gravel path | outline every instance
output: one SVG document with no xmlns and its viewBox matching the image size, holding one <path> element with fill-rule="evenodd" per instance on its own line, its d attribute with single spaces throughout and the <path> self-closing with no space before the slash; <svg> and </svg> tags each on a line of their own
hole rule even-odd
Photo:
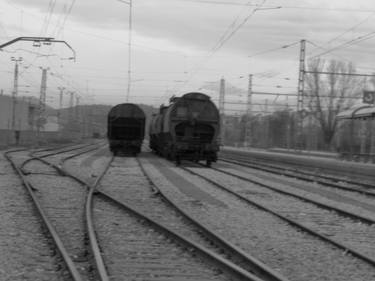
<svg viewBox="0 0 375 281">
<path fill-rule="evenodd" d="M 256 256 L 275 270 L 279 270 L 283 275 L 292 280 L 355 280 L 362 281 L 375 279 L 375 269 L 362 261 L 347 255 L 340 250 L 307 234 L 297 230 L 274 216 L 249 206 L 214 187 L 210 184 L 179 169 L 169 162 L 152 158 L 142 160 L 146 167 L 148 172 L 153 178 L 159 187 L 181 206 L 182 206 L 196 218 L 207 224 L 229 240 L 251 254 Z M 178 188 L 178 183 L 172 184 L 163 174 L 163 169 L 175 173 L 226 204 L 226 207 L 211 204 L 204 200 L 194 199 L 188 196 Z M 238 183 L 232 182 L 233 187 Z"/>
<path fill-rule="evenodd" d="M 0 157 L 0 254 L 0 280 L 5 281 L 32 280 L 39 281 L 45 281 L 64 280 L 64 275 L 67 272 L 58 271 L 58 264 L 61 264 L 50 245 L 51 241 L 43 234 L 42 223 L 38 217 L 28 194 L 9 163 L 1 152 Z"/>
</svg>

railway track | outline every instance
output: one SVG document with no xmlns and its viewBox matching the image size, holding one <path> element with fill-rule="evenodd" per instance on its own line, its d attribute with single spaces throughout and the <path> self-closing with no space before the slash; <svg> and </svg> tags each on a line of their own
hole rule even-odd
<svg viewBox="0 0 375 281">
<path fill-rule="evenodd" d="M 273 163 L 271 164 L 269 159 L 261 159 L 242 156 L 236 153 L 220 152 L 220 160 L 225 162 L 243 165 L 255 169 L 268 172 L 312 182 L 320 183 L 331 187 L 361 193 L 370 196 L 375 196 L 375 192 L 374 177 L 370 178 L 367 176 L 363 175 L 353 180 L 353 176 L 349 177 L 345 174 L 340 173 L 337 171 L 333 172 L 314 167 L 311 167 L 307 164 L 303 165 L 299 164 L 292 164 L 288 162 L 284 163 Z"/>
<path fill-rule="evenodd" d="M 29 168 L 30 160 L 18 170 L 22 173 L 42 177 L 50 177 L 62 174 L 80 183 L 75 189 L 85 193 L 86 201 L 83 214 L 87 232 L 84 247 L 92 255 L 73 255 L 72 262 L 78 273 L 77 280 L 89 280 L 95 278 L 102 280 L 116 280 L 126 276 L 126 278 L 180 280 L 226 280 L 230 279 L 251 280 L 288 280 L 280 274 L 244 251 L 240 243 L 234 243 L 214 227 L 208 226 L 180 205 L 192 205 L 204 211 L 199 201 L 178 202 L 152 172 L 156 167 L 150 168 L 147 157 L 141 157 L 139 161 L 134 158 L 123 158 L 117 157 L 107 162 L 106 166 L 95 172 L 95 181 L 91 183 L 92 174 L 89 169 L 84 177 L 80 170 L 72 164 L 76 158 L 83 154 L 91 152 L 93 148 L 81 148 L 80 152 L 71 151 L 67 148 L 59 151 L 64 157 L 55 158 L 52 151 L 46 154 L 41 151 L 29 156 L 47 166 Z M 353 249 L 344 245 L 345 251 L 373 265 L 372 257 L 358 253 Z M 89 269 L 95 267 L 94 273 L 90 271 L 86 276 L 85 270 L 75 264 L 74 258 L 79 260 L 81 256 Z M 280 212 L 287 216 L 298 215 L 298 205 L 293 211 L 279 210 L 273 213 Z M 68 245 L 65 235 L 60 239 L 63 246 Z M 76 170 L 79 174 L 73 175 L 70 170 Z M 305 218 L 305 224 L 312 218 Z M 207 170 L 200 168 L 188 168 L 190 169 Z M 72 256 L 68 249 L 68 258 Z M 126 255 L 127 259 L 118 259 Z M 69 273 L 73 276 L 74 268 Z M 42 192 L 39 186 L 37 193 Z M 29 185 L 33 193 L 33 185 Z M 314 221 L 318 225 L 322 222 Z M 79 205 L 83 205 L 82 200 Z"/>
<path fill-rule="evenodd" d="M 91 198 L 88 202 L 93 200 L 99 207 L 101 211 L 96 211 L 96 216 L 100 217 L 101 212 L 108 212 L 108 208 L 113 209 L 110 213 L 116 214 L 116 207 L 122 211 L 121 215 L 116 215 L 114 219 L 123 221 L 124 211 L 131 213 L 130 217 L 134 215 L 157 230 L 150 231 L 157 233 L 155 237 L 150 240 L 143 238 L 141 232 L 134 243 L 134 233 L 128 238 L 123 232 L 121 237 L 129 245 L 140 246 L 146 257 L 140 257 L 139 253 L 129 252 L 128 259 L 135 258 L 139 264 L 145 263 L 143 271 L 132 263 L 120 260 L 120 264 L 126 263 L 125 270 L 134 270 L 134 274 L 146 275 L 155 273 L 169 280 L 183 279 L 189 277 L 189 280 L 215 280 L 222 272 L 238 279 L 253 280 L 287 280 L 271 269 L 213 233 L 209 233 L 203 226 L 195 223 L 188 217 L 181 217 L 177 210 L 167 206 L 161 199 L 154 196 L 155 191 L 148 187 L 144 188 L 143 185 L 150 186 L 140 167 L 141 163 L 136 161 L 132 158 L 118 158 L 112 159 L 92 186 Z M 185 265 L 176 257 L 166 259 L 171 263 L 173 259 L 179 261 L 176 266 L 166 266 L 164 257 L 156 259 L 154 254 L 151 268 L 148 259 L 148 250 L 152 253 L 160 250 L 152 239 L 160 240 L 160 232 L 169 237 L 167 242 L 181 244 L 185 250 L 179 253 L 186 258 L 190 255 L 190 251 L 204 259 L 206 264 L 207 260 L 213 269 L 212 273 L 207 274 L 207 269 L 202 270 L 202 261 L 192 267 L 192 261 L 188 261 Z M 116 265 L 119 261 L 111 259 L 111 253 L 116 252 L 116 248 L 106 254 L 106 258 L 97 257 L 97 267 L 109 268 L 109 273 L 103 273 L 102 280 L 107 280 L 108 276 L 115 276 L 124 274 L 130 278 L 135 276 L 123 271 L 122 267 Z M 201 272 L 198 276 L 180 273 L 193 270 Z M 134 161 L 131 170 L 121 161 Z M 130 229 L 138 229 L 145 227 L 133 222 Z M 107 223 L 110 218 L 104 216 L 102 224 L 98 223 L 98 228 Z M 128 179 L 137 172 L 139 173 L 134 182 Z M 120 228 L 123 223 L 127 224 L 129 230 L 129 222 L 116 223 Z M 105 187 L 109 188 L 113 194 L 103 191 Z M 99 241 L 109 240 L 105 234 Z M 100 181 L 104 181 L 98 189 L 94 190 Z M 124 187 L 126 191 L 127 200 L 123 198 L 121 194 L 125 194 Z M 92 208 L 92 203 L 88 203 L 87 209 Z M 105 245 L 102 252 L 106 253 Z M 153 246 L 148 248 L 147 243 Z M 144 183 L 139 184 L 143 178 Z M 99 236 L 101 231 L 97 229 Z M 169 244 L 162 247 L 170 247 Z M 109 181 L 107 174 L 110 173 Z M 92 211 L 87 213 L 92 215 Z M 159 245 L 160 241 L 155 243 Z M 110 247 L 111 243 L 107 243 Z"/>
<path fill-rule="evenodd" d="M 324 181 L 304 181 L 299 181 L 299 178 L 293 179 L 284 177 L 282 174 L 275 175 L 274 171 L 270 173 L 265 170 L 260 171 L 240 161 L 225 161 L 228 165 L 222 165 L 221 172 L 226 173 L 231 176 L 238 177 L 246 181 L 252 181 L 256 183 L 271 181 L 277 182 L 288 187 L 281 189 L 276 187 L 273 189 L 286 194 L 304 199 L 313 203 L 318 204 L 329 209 L 333 209 L 340 213 L 346 213 L 347 216 L 352 216 L 352 212 L 356 215 L 352 218 L 360 217 L 369 223 L 374 223 L 373 214 L 375 212 L 374 195 L 373 191 L 364 192 L 361 190 L 350 188 L 343 188 L 339 186 L 334 187 L 330 184 L 325 184 Z M 276 185 L 267 185 L 271 188 Z"/>
<path fill-rule="evenodd" d="M 225 236 L 229 237 L 244 249 L 251 251 L 257 250 L 260 258 L 274 268 L 281 268 L 287 271 L 286 277 L 298 280 L 305 280 L 290 274 L 290 265 L 287 261 L 296 255 L 302 256 L 295 261 L 294 267 L 311 254 L 309 260 L 320 260 L 319 267 L 323 265 L 337 269 L 336 274 L 331 270 L 328 276 L 322 274 L 327 270 L 324 266 L 316 271 L 320 278 L 310 277 L 316 281 L 322 278 L 335 278 L 331 275 L 342 274 L 341 264 L 347 263 L 351 264 L 361 264 L 366 267 L 367 277 L 362 277 L 358 280 L 371 280 L 373 276 L 374 265 L 372 227 L 364 224 L 360 224 L 345 217 L 334 216 L 328 210 L 323 215 L 321 208 L 307 205 L 299 200 L 289 207 L 289 201 L 285 201 L 282 196 L 277 197 L 265 191 L 263 187 L 256 190 L 250 187 L 248 183 L 238 179 L 234 179 L 224 174 L 212 173 L 212 169 L 199 167 L 192 163 L 193 167 L 184 167 L 190 171 L 184 171 L 165 160 L 151 159 L 152 164 L 156 169 L 154 179 L 165 176 L 168 181 L 173 181 L 174 185 L 183 186 L 185 180 L 217 198 L 231 206 L 229 210 L 223 211 L 208 205 L 203 195 L 199 193 L 195 196 L 198 202 L 188 200 L 184 193 L 194 187 L 176 187 L 167 184 L 164 188 L 166 192 L 180 204 L 185 206 L 194 216 L 210 224 Z M 348 254 L 356 259 L 349 258 L 336 264 L 325 259 L 335 253 Z M 297 271 L 308 271 L 316 266 L 301 264 Z M 336 280 L 353 280 L 350 271 Z M 292 226 L 295 230 L 288 229 L 279 221 L 275 217 Z M 355 241 L 356 245 L 349 245 L 342 242 L 351 237 L 351 242 Z M 288 243 L 294 244 L 289 248 L 290 253 L 283 252 Z M 237 207 L 242 214 L 237 215 L 230 215 Z M 246 233 L 256 241 L 247 241 L 248 237 L 241 235 L 241 233 Z M 302 242 L 302 249 L 306 248 L 306 252 L 301 253 L 297 249 Z M 265 242 L 264 250 L 260 251 L 258 245 Z M 345 231 L 346 226 L 349 230 L 349 234 L 358 235 L 355 239 Z M 271 229 L 275 229 L 275 237 L 268 233 Z M 198 177 L 189 176 L 191 171 L 196 172 Z M 275 245 L 272 240 L 280 240 L 281 245 Z M 261 217 L 265 225 L 258 225 Z M 274 256 L 267 256 L 268 251 L 273 252 Z M 158 170 L 168 170 L 165 175 Z M 233 223 L 243 221 L 241 226 Z M 304 237 L 299 237 L 299 233 L 305 233 Z M 258 235 L 269 238 L 259 239 Z M 253 228 L 245 227 L 254 224 Z M 330 260 L 340 260 L 337 257 Z M 266 231 L 261 231 L 266 226 Z M 284 233 L 289 233 L 286 238 Z M 211 173 L 210 177 L 205 173 Z M 308 240 L 316 240 L 312 243 Z M 207 179 L 212 183 L 208 184 Z"/>
<path fill-rule="evenodd" d="M 247 203 L 269 212 L 286 221 L 294 226 L 336 246 L 369 263 L 375 266 L 375 246 L 372 241 L 375 237 L 372 230 L 374 224 L 374 220 L 330 206 L 313 200 L 284 191 L 282 188 L 274 188 L 275 184 L 266 183 L 234 174 L 219 168 L 206 169 L 198 168 L 182 168 L 185 170 L 208 181 L 212 184 L 233 195 Z M 228 176 L 232 177 L 232 181 L 223 179 Z M 233 179 L 236 179 L 236 185 L 233 185 Z M 226 175 L 220 177 L 220 173 Z"/>
<path fill-rule="evenodd" d="M 38 150 L 31 152 L 25 150 L 11 151 L 6 152 L 5 155 L 16 171 L 28 193 L 46 230 L 46 236 L 50 237 L 54 245 L 53 251 L 57 250 L 58 255 L 57 262 L 56 275 L 66 279 L 69 275 L 69 280 L 94 280 L 87 254 L 87 248 L 85 245 L 85 235 L 80 216 L 80 206 L 85 198 L 84 189 L 75 187 L 73 182 L 66 177 L 62 177 L 51 165 L 46 165 L 42 158 L 50 157 L 66 153 L 73 153 L 77 150 L 81 150 L 78 154 L 87 153 L 86 145 L 79 145 L 66 148 L 53 148 Z M 70 200 L 72 196 L 76 200 Z M 93 150 L 92 146 L 89 151 Z"/>
</svg>

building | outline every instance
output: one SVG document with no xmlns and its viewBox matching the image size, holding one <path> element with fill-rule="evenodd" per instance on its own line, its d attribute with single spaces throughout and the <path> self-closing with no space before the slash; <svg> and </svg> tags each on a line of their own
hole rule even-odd
<svg viewBox="0 0 375 281">
<path fill-rule="evenodd" d="M 12 130 L 12 129 L 21 131 L 28 130 L 33 130 L 35 127 L 38 105 L 35 99 L 23 97 L 16 100 L 15 112 L 14 117 L 14 129 L 13 126 L 13 100 L 11 96 L 1 95 L 0 98 L 0 129 L 7 130 Z"/>
<path fill-rule="evenodd" d="M 37 131 L 37 122 L 39 115 L 38 109 L 39 105 L 39 100 L 35 98 L 31 97 L 21 97 L 17 98 L 16 102 L 14 118 L 14 129 L 13 126 L 13 100 L 11 96 L 4 95 L 0 95 L 0 129 L 3 130 L 31 131 Z M 58 131 L 57 117 L 50 114 L 46 118 L 46 123 L 40 129 L 40 131 Z"/>
<path fill-rule="evenodd" d="M 375 164 L 375 105 L 363 104 L 351 108 L 338 114 L 336 117 L 340 122 L 339 133 L 338 131 L 339 147 L 340 153 L 342 157 L 351 160 L 371 161 Z"/>
<path fill-rule="evenodd" d="M 12 144 L 18 144 L 22 145 L 29 144 L 33 144 L 37 142 L 47 141 L 57 137 L 58 126 L 57 123 L 57 118 L 53 113 L 46 117 L 46 121 L 40 129 L 38 134 L 37 122 L 39 118 L 39 114 L 38 110 L 39 106 L 39 100 L 32 97 L 21 97 L 16 100 L 14 114 L 13 111 L 13 106 L 14 102 L 12 96 L 0 95 L 0 146 L 6 146 Z M 49 107 L 47 112 L 54 112 Z"/>
</svg>

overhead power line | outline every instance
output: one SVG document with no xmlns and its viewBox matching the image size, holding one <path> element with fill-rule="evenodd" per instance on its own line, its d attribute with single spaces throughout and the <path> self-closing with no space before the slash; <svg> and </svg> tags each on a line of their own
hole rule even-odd
<svg viewBox="0 0 375 281">
<path fill-rule="evenodd" d="M 227 40 L 229 40 L 235 30 L 239 30 L 236 28 L 243 25 L 242 23 L 238 24 L 238 26 L 237 23 L 239 21 L 241 14 L 238 14 L 234 20 L 227 28 L 219 39 L 215 46 L 213 47 L 211 51 L 214 52 L 220 48 Z M 250 11 L 252 12 L 244 19 L 249 19 L 247 18 L 251 17 L 254 12 L 254 10 Z M 250 2 L 247 3 L 251 3 L 251 0 Z M 265 1 L 266 0 L 262 1 L 265 2 Z M 237 25 L 237 27 L 235 26 Z"/>
<path fill-rule="evenodd" d="M 64 30 L 67 19 L 71 13 L 75 4 L 76 0 L 72 0 L 72 1 L 67 11 L 61 26 L 58 32 L 57 31 L 57 36 L 59 36 L 63 30 Z"/>
<path fill-rule="evenodd" d="M 351 31 L 355 30 L 356 29 L 367 21 L 372 17 L 375 15 L 375 12 L 372 12 L 371 14 L 361 21 L 357 23 L 349 28 L 342 32 L 338 35 L 323 43 L 323 45 L 326 45 L 331 43 L 336 40 L 340 38 Z M 318 45 L 313 42 L 307 40 L 305 41 L 309 43 L 314 46 L 315 46 L 315 48 L 321 49 L 325 51 L 328 51 L 328 48 L 322 46 L 322 45 Z M 344 60 L 350 61 L 340 56 L 337 57 L 339 57 Z M 311 51 L 312 52 L 315 50 Z"/>
<path fill-rule="evenodd" d="M 248 14 L 241 22 L 236 25 L 236 24 L 239 20 L 239 14 L 226 29 L 221 37 L 208 54 L 195 68 L 191 73 L 189 77 L 186 81 L 180 88 L 180 89 L 187 85 L 196 74 L 209 59 L 217 52 L 221 49 L 226 42 L 232 38 L 235 33 L 247 23 L 250 18 L 254 15 L 257 10 L 261 10 L 263 6 L 267 0 L 263 0 L 262 3 L 257 6 L 257 8 L 251 10 Z M 164 98 L 168 93 L 167 93 L 162 97 Z M 175 91 L 177 87 L 175 87 L 174 91 Z"/>
<path fill-rule="evenodd" d="M 264 54 L 272 52 L 279 50 L 288 48 L 295 45 L 299 44 L 299 41 L 297 41 L 286 45 L 284 45 L 280 47 L 270 49 L 262 51 L 259 52 L 252 55 L 248 56 L 249 58 Z"/>
<path fill-rule="evenodd" d="M 232 38 L 235 33 L 244 26 L 253 15 L 259 10 L 267 9 L 269 8 L 263 8 L 261 7 L 265 4 L 266 0 L 263 0 L 262 3 L 250 12 L 237 26 L 235 26 L 235 22 L 237 22 L 238 18 L 237 16 L 236 20 L 229 26 L 234 28 L 233 29 L 228 35 L 224 35 L 219 41 L 217 45 L 213 48 L 213 52 L 215 52 L 219 50 L 226 42 Z M 272 7 L 268 9 L 277 9 L 280 7 Z"/>
<path fill-rule="evenodd" d="M 375 15 L 375 12 L 372 12 L 371 14 L 364 19 L 358 23 L 347 29 L 343 32 L 326 42 L 326 44 L 328 44 L 336 40 L 349 32 L 354 30 L 360 26 L 361 25 L 368 21 L 369 19 Z"/>
<path fill-rule="evenodd" d="M 311 10 L 323 11 L 344 12 L 351 12 L 370 13 L 375 12 L 375 10 L 371 9 L 341 8 L 325 8 L 319 7 L 299 6 L 295 6 L 281 5 L 280 8 L 283 9 L 290 9 Z M 198 0 L 181 0 L 179 1 L 198 3 L 216 5 L 221 5 L 242 6 L 258 6 L 258 4 L 253 4 L 243 3 L 228 1 L 218 1 Z M 263 8 L 272 8 L 272 6 L 263 6 Z"/>
<path fill-rule="evenodd" d="M 368 40 L 374 37 L 375 35 L 375 30 L 364 35 L 362 35 L 354 39 L 350 40 L 338 45 L 319 54 L 315 55 L 310 58 L 311 59 L 330 53 L 334 51 L 348 47 L 357 43 L 364 42 L 362 41 Z"/>
</svg>

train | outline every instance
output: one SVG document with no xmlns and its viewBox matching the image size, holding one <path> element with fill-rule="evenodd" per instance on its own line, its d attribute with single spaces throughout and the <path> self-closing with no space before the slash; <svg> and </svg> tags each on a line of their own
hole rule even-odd
<svg viewBox="0 0 375 281">
<path fill-rule="evenodd" d="M 217 154 L 219 150 L 220 122 L 220 115 L 217 108 L 208 95 L 197 92 L 191 92 L 179 97 L 172 97 L 168 106 L 160 105 L 159 113 L 154 114 L 150 123 L 149 138 L 149 146 L 151 150 L 168 159 L 175 161 L 177 165 L 181 164 L 181 160 L 187 159 L 197 162 L 204 160 L 207 166 L 211 166 L 211 163 L 217 161 Z"/>
<path fill-rule="evenodd" d="M 107 116 L 107 135 L 110 151 L 115 155 L 120 152 L 122 153 L 135 155 L 140 152 L 144 137 L 146 116 L 143 110 L 138 105 L 130 103 L 123 103 L 112 107 Z"/>
</svg>

